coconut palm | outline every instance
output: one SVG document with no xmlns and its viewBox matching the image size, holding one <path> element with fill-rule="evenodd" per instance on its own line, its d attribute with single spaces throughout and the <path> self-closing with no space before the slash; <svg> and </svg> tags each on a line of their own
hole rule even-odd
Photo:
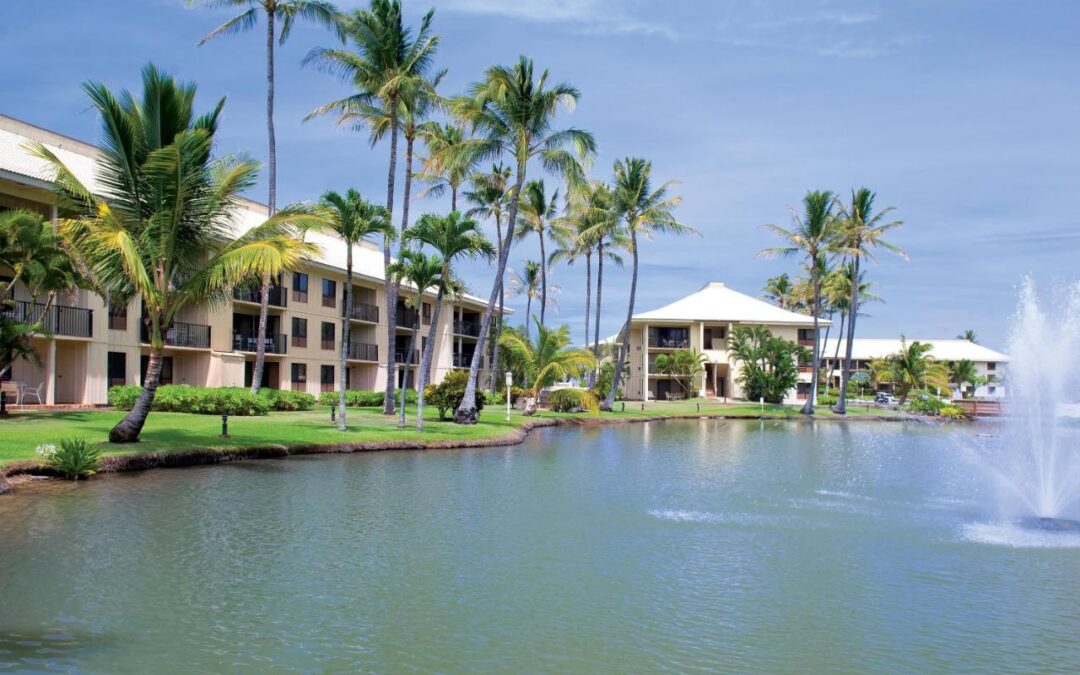
<svg viewBox="0 0 1080 675">
<path fill-rule="evenodd" d="M 523 331 L 526 339 L 530 339 L 530 328 L 529 324 L 532 320 L 531 308 L 534 300 L 540 303 L 541 265 L 538 261 L 526 260 L 521 272 L 510 269 L 510 297 L 526 297 L 527 302 L 524 320 Z M 549 298 L 549 302 L 554 300 Z"/>
<path fill-rule="evenodd" d="M 539 239 L 540 257 L 540 324 L 545 324 L 545 312 L 547 304 L 547 281 L 548 263 L 546 251 L 546 237 L 565 237 L 565 227 L 557 218 L 558 188 L 548 195 L 545 189 L 544 180 L 532 180 L 526 184 L 518 209 L 518 219 L 515 232 L 519 244 L 531 233 L 535 233 Z"/>
<path fill-rule="evenodd" d="M 350 342 L 353 278 L 353 247 L 361 242 L 377 235 L 385 238 L 394 236 L 394 228 L 384 207 L 372 204 L 363 198 L 357 190 L 349 188 L 344 195 L 334 191 L 326 191 L 319 200 L 330 227 L 341 239 L 346 248 L 346 268 L 345 303 L 342 317 L 338 413 L 338 427 L 341 432 L 346 430 L 346 401 L 348 354 Z"/>
<path fill-rule="evenodd" d="M 470 179 L 471 189 L 464 193 L 465 200 L 473 206 L 465 213 L 469 217 L 492 218 L 495 222 L 496 250 L 501 251 L 504 237 L 502 229 L 502 222 L 507 211 L 509 194 L 510 168 L 498 163 L 493 165 L 490 173 L 474 173 Z M 491 350 L 489 389 L 494 393 L 496 386 L 500 347 L 498 338 L 501 334 L 503 327 L 503 319 L 505 312 L 505 290 L 502 279 L 499 279 L 498 309 L 495 321 L 495 338 L 489 341 L 493 346 Z"/>
<path fill-rule="evenodd" d="M 979 374 L 976 365 L 970 360 L 964 359 L 955 362 L 952 366 L 950 374 L 950 381 L 956 384 L 960 390 L 962 397 L 967 398 L 968 393 L 965 387 L 966 384 L 971 384 L 974 389 L 980 386 L 986 379 Z"/>
<path fill-rule="evenodd" d="M 824 277 L 823 290 L 827 305 L 831 307 L 834 312 L 839 312 L 840 318 L 832 362 L 834 364 L 839 362 L 840 349 L 844 342 L 845 328 L 851 296 L 854 271 L 854 264 L 849 261 L 832 268 Z M 866 280 L 864 271 L 859 272 L 860 281 L 858 293 L 860 305 L 872 302 L 883 302 L 882 298 L 872 290 L 874 286 L 873 282 Z M 859 316 L 867 316 L 866 312 L 860 309 Z"/>
<path fill-rule="evenodd" d="M 429 185 L 420 196 L 441 197 L 448 188 L 451 196 L 451 211 L 457 211 L 459 191 L 474 170 L 476 162 L 475 157 L 459 150 L 466 137 L 465 129 L 460 125 L 448 123 L 444 124 L 432 121 L 421 126 L 419 133 L 427 148 L 428 154 L 422 161 L 421 170 L 415 178 Z"/>
<path fill-rule="evenodd" d="M 418 406 L 417 429 L 423 431 L 423 391 L 429 376 L 437 334 L 440 313 L 450 282 L 454 277 L 454 267 L 460 261 L 478 258 L 484 258 L 490 261 L 495 255 L 495 248 L 483 234 L 477 223 L 454 211 L 445 216 L 430 214 L 423 215 L 414 226 L 405 231 L 402 239 L 407 243 L 414 243 L 429 246 L 438 252 L 442 265 L 437 292 L 431 318 L 428 338 L 423 349 L 418 387 Z"/>
<path fill-rule="evenodd" d="M 862 260 L 873 261 L 875 250 L 879 248 L 892 252 L 906 259 L 906 255 L 902 249 L 888 242 L 884 238 L 889 232 L 902 225 L 902 221 L 886 221 L 886 217 L 895 209 L 891 206 L 879 211 L 874 210 L 875 192 L 863 187 L 852 191 L 851 202 L 840 206 L 840 218 L 835 245 L 835 250 L 853 264 L 852 279 L 861 279 Z M 839 396 L 833 412 L 845 415 L 847 386 L 851 368 L 852 348 L 860 305 L 859 284 L 853 282 L 849 301 L 845 356 L 843 364 Z"/>
<path fill-rule="evenodd" d="M 458 152 L 479 161 L 507 154 L 513 157 L 515 171 L 508 207 L 508 224 L 516 223 L 519 201 L 530 161 L 537 159 L 546 170 L 578 180 L 582 177 L 581 165 L 569 148 L 573 148 L 581 158 L 595 153 L 595 139 L 587 132 L 573 128 L 560 130 L 553 129 L 554 118 L 560 107 L 572 108 L 579 97 L 577 89 L 567 83 L 549 84 L 547 70 L 535 78 L 532 60 L 522 57 L 514 66 L 494 66 L 488 69 L 483 80 L 472 85 L 465 96 L 455 99 L 451 105 L 452 113 L 475 135 L 461 144 Z M 475 424 L 477 420 L 475 401 L 479 368 L 505 271 L 513 236 L 512 227 L 508 227 L 488 301 L 483 314 L 477 348 L 474 353 L 462 402 L 455 412 L 455 423 Z"/>
<path fill-rule="evenodd" d="M 593 354 L 599 364 L 601 360 L 600 324 L 602 308 L 602 296 L 604 265 L 605 261 L 611 261 L 621 268 L 624 262 L 618 251 L 629 250 L 630 241 L 625 229 L 622 225 L 620 216 L 614 209 L 613 195 L 610 186 L 599 182 L 593 187 L 590 197 L 592 204 L 590 212 L 595 221 L 587 236 L 595 240 L 597 259 L 596 302 L 593 341 Z M 600 373 L 598 369 L 594 377 Z"/>
<path fill-rule="evenodd" d="M 397 283 L 406 283 L 412 286 L 416 291 L 415 295 L 405 301 L 416 309 L 416 319 L 413 325 L 408 349 L 405 357 L 401 388 L 398 427 L 405 428 L 405 413 L 407 373 L 411 363 L 412 355 L 419 340 L 419 317 L 425 291 L 437 287 L 441 290 L 450 284 L 442 275 L 445 265 L 438 255 L 428 256 L 421 252 L 413 249 L 402 249 L 399 261 L 393 262 L 390 268 L 391 278 Z M 418 416 L 422 414 L 422 387 L 418 387 Z M 428 345 L 433 342 L 429 338 Z"/>
<path fill-rule="evenodd" d="M 521 364 L 527 381 L 531 382 L 531 393 L 534 398 L 538 397 L 542 389 L 556 382 L 579 376 L 595 368 L 595 361 L 589 350 L 570 347 L 571 341 L 568 326 L 562 326 L 555 328 L 546 327 L 534 317 L 537 333 L 535 342 L 517 331 L 508 331 L 502 337 L 503 346 L 515 360 Z"/>
<path fill-rule="evenodd" d="M 831 191 L 810 191 L 804 196 L 802 213 L 791 210 L 792 227 L 788 229 L 769 223 L 765 227 L 785 241 L 783 246 L 764 249 L 758 255 L 773 256 L 788 256 L 797 254 L 803 256 L 803 266 L 809 275 L 813 324 L 812 368 L 810 393 L 802 409 L 802 414 L 814 415 L 814 404 L 817 392 L 820 360 L 820 316 L 822 312 L 822 279 L 827 267 L 827 251 L 836 234 L 837 226 L 834 211 L 836 199 Z"/>
<path fill-rule="evenodd" d="M 973 343 L 978 344 L 978 337 L 977 332 L 973 329 L 967 329 L 957 336 L 957 339 L 965 340 Z"/>
<path fill-rule="evenodd" d="M 418 29 L 414 31 L 404 24 L 400 0 L 372 0 L 369 8 L 356 11 L 343 22 L 346 39 L 353 49 L 318 48 L 309 53 L 304 61 L 336 74 L 357 90 L 353 94 L 320 106 L 304 119 L 327 114 L 337 114 L 339 124 L 350 124 L 356 115 L 374 104 L 387 112 L 389 130 L 389 161 L 387 179 L 386 211 L 393 218 L 401 102 L 420 89 L 431 68 L 439 37 L 431 33 L 432 9 L 422 17 Z M 396 332 L 397 285 L 391 282 L 385 285 L 388 343 L 393 344 Z M 388 350 L 384 414 L 394 414 L 394 350 Z M 383 238 L 384 269 L 389 281 L 389 269 L 392 263 L 391 239 Z"/>
<path fill-rule="evenodd" d="M 260 277 L 268 259 L 287 267 L 319 250 L 296 235 L 295 227 L 321 224 L 322 218 L 296 206 L 279 210 L 262 224 L 237 237 L 231 226 L 242 192 L 254 185 L 260 165 L 250 160 L 212 159 L 213 143 L 223 99 L 207 115 L 194 116 L 195 85 L 178 83 L 151 65 L 143 70 L 143 94 L 140 100 L 126 91 L 117 96 L 101 83 L 83 85 L 103 121 L 104 140 L 99 151 L 97 181 L 103 196 L 92 194 L 63 162 L 43 145 L 34 146 L 36 155 L 52 164 L 62 204 L 78 215 L 60 222 L 60 232 L 94 283 L 112 302 L 125 303 L 140 295 L 145 310 L 151 350 L 142 392 L 132 410 L 108 433 L 112 443 L 137 441 L 158 387 L 167 330 L 184 308 L 212 306 L 227 302 L 236 284 Z"/>
<path fill-rule="evenodd" d="M 792 309 L 795 303 L 794 296 L 795 291 L 794 286 L 790 277 L 786 272 L 779 275 L 768 278 L 762 290 L 761 297 L 771 302 L 782 309 Z"/>
<path fill-rule="evenodd" d="M 625 224 L 630 240 L 629 246 L 632 262 L 631 284 L 626 319 L 621 331 L 622 338 L 616 365 L 613 385 L 600 408 L 610 411 L 620 383 L 629 345 L 629 332 L 635 304 L 639 267 L 638 237 L 650 238 L 657 233 L 681 234 L 696 233 L 696 230 L 676 220 L 672 212 L 681 202 L 681 197 L 668 195 L 668 190 L 674 181 L 665 182 L 654 190 L 651 181 L 652 163 L 640 158 L 628 158 L 614 162 L 613 209 Z"/>
<path fill-rule="evenodd" d="M 893 383 L 901 405 L 905 402 L 911 391 L 916 388 L 933 387 L 948 391 L 949 387 L 949 371 L 945 365 L 934 360 L 930 353 L 934 347 L 930 344 L 914 341 L 909 344 L 902 336 L 900 351 L 871 363 L 871 371 L 878 382 Z"/>
</svg>

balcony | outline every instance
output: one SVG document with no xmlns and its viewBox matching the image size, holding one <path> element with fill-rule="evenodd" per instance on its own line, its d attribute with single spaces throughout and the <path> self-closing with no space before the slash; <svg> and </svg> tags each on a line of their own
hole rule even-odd
<svg viewBox="0 0 1080 675">
<path fill-rule="evenodd" d="M 378 347 L 374 344 L 355 342 L 350 342 L 348 346 L 348 351 L 347 358 L 351 360 L 370 361 L 378 361 Z"/>
<path fill-rule="evenodd" d="M 654 340 L 650 335 L 649 344 L 650 349 L 689 349 L 689 340 L 684 338 L 671 338 L 661 337 Z"/>
<path fill-rule="evenodd" d="M 454 333 L 459 335 L 478 338 L 480 334 L 480 325 L 477 321 L 461 320 L 455 320 L 453 325 Z"/>
<path fill-rule="evenodd" d="M 473 354 L 463 354 L 455 353 L 452 357 L 452 364 L 454 368 L 470 368 L 473 356 Z M 486 367 L 486 358 L 481 357 L 480 368 L 483 369 Z"/>
<path fill-rule="evenodd" d="M 41 321 L 46 332 L 56 335 L 89 338 L 93 336 L 93 311 L 88 309 L 59 305 L 51 305 L 46 313 L 46 304 L 26 301 L 15 301 L 4 306 L 2 310 L 4 316 L 10 320 L 24 324 L 33 324 Z"/>
<path fill-rule="evenodd" d="M 399 327 L 407 328 L 411 329 L 418 325 L 418 321 L 419 317 L 416 309 L 404 307 L 397 307 L 396 325 Z"/>
<path fill-rule="evenodd" d="M 378 323 L 379 319 L 379 309 L 377 305 L 359 302 L 354 302 L 351 309 L 348 313 L 349 318 L 352 320 L 374 323 Z"/>
<path fill-rule="evenodd" d="M 256 353 L 258 342 L 256 332 L 234 331 L 233 336 L 233 349 L 236 351 Z M 287 336 L 280 334 L 267 333 L 265 340 L 265 353 L 270 354 L 285 354 L 287 350 Z"/>
<path fill-rule="evenodd" d="M 395 351 L 394 356 L 395 363 L 404 364 L 406 359 L 407 351 L 405 350 L 398 351 Z M 412 366 L 418 366 L 420 362 L 420 351 L 415 349 L 410 364 Z"/>
<path fill-rule="evenodd" d="M 194 324 L 179 322 L 174 322 L 165 333 L 165 344 L 168 346 L 197 349 L 209 349 L 211 333 L 209 325 Z M 142 322 L 140 333 L 140 341 L 149 345 L 150 339 L 149 327 Z"/>
<path fill-rule="evenodd" d="M 234 300 L 256 304 L 260 304 L 260 288 L 256 287 L 236 287 L 233 294 Z M 287 295 L 285 287 L 274 285 L 269 288 L 269 306 L 283 308 L 287 306 Z"/>
</svg>

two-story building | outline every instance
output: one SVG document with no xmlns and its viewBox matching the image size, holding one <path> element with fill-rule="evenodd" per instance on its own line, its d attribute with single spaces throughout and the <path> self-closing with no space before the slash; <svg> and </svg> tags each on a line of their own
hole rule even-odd
<svg viewBox="0 0 1080 675">
<path fill-rule="evenodd" d="M 387 372 L 387 355 L 394 354 L 398 363 L 405 361 L 413 326 L 418 320 L 423 337 L 429 333 L 435 294 L 426 292 L 418 308 L 406 301 L 416 297 L 415 289 L 402 289 L 392 344 L 387 335 L 382 249 L 366 242 L 354 247 L 353 298 L 351 307 L 345 305 L 345 244 L 332 234 L 314 233 L 307 237 L 322 248 L 321 255 L 305 262 L 301 269 L 277 279 L 270 292 L 269 323 L 265 343 L 264 386 L 315 393 L 337 389 L 343 318 L 348 315 L 347 376 L 350 389 L 383 389 Z M 54 299 L 45 321 L 50 334 L 32 338 L 42 363 L 18 360 L 6 377 L 34 390 L 40 388 L 45 404 L 106 404 L 109 385 L 141 383 L 147 366 L 149 346 L 139 298 L 124 307 L 109 307 L 100 296 L 85 290 L 74 289 Z M 231 302 L 222 307 L 192 307 L 184 311 L 169 329 L 161 383 L 213 386 L 250 386 L 258 341 L 259 288 L 237 288 Z M 50 167 L 27 151 L 27 143 L 43 142 L 93 191 L 97 150 L 94 146 L 0 115 L 0 210 L 19 208 L 34 210 L 54 220 L 61 216 L 56 207 Z M 467 295 L 447 304 L 441 311 L 430 380 L 437 382 L 453 368 L 468 368 L 477 345 L 484 300 Z M 15 305 L 3 311 L 22 321 L 36 321 L 45 309 L 45 298 L 32 298 L 20 284 L 15 290 Z M 238 235 L 266 220 L 266 206 L 245 200 L 235 217 L 234 231 Z M 414 383 L 422 344 L 415 345 L 408 382 Z"/>
</svg>

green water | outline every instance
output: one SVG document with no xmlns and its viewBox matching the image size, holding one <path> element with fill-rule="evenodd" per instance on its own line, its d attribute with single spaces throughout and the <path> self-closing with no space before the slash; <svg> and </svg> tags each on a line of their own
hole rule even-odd
<svg viewBox="0 0 1080 675">
<path fill-rule="evenodd" d="M 109 477 L 76 485 L 54 485 L 0 498 L 0 671 L 47 670 L 113 673 L 228 672 L 688 672 L 705 670 L 815 672 L 1065 671 L 1080 667 L 1080 549 L 1070 535 L 1030 534 L 997 524 L 968 468 L 954 456 L 957 430 L 899 424 L 696 421 L 538 432 L 514 448 L 311 457 Z"/>
</svg>

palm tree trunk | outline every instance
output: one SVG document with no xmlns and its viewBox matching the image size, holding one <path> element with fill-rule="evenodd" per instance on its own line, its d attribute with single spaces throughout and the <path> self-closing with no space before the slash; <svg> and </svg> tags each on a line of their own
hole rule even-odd
<svg viewBox="0 0 1080 675">
<path fill-rule="evenodd" d="M 386 381 L 383 414 L 394 415 L 394 395 L 396 366 L 395 355 L 398 284 L 391 280 L 390 268 L 392 264 L 391 240 L 390 236 L 384 236 L 383 243 L 387 332 L 387 354 Z M 391 129 L 389 166 L 387 184 L 387 201 L 388 221 L 392 223 L 397 155 L 398 127 L 396 113 L 391 112 Z M 397 101 L 391 98 L 389 110 L 393 111 Z"/>
<path fill-rule="evenodd" d="M 415 136 L 410 134 L 406 134 L 406 146 L 405 169 L 402 209 L 402 217 L 400 229 L 402 233 L 408 228 L 409 222 L 410 199 L 412 180 L 412 172 Z"/>
<path fill-rule="evenodd" d="M 823 348 L 827 347 L 828 339 L 830 335 L 832 321 L 834 316 L 832 311 L 830 311 L 829 318 L 830 324 L 826 326 L 826 330 L 823 339 L 821 340 L 822 348 L 820 356 L 820 361 L 815 364 L 815 366 L 819 371 L 824 369 L 826 355 Z M 826 391 L 828 388 L 828 378 L 826 378 Z"/>
<path fill-rule="evenodd" d="M 491 360 L 489 364 L 489 388 L 492 393 L 496 392 L 500 350 L 500 340 L 503 327 L 505 304 L 505 298 L 504 289 L 500 280 L 500 285 L 498 302 L 499 306 L 498 314 L 495 320 L 495 333 L 492 339 Z M 496 212 L 496 229 L 498 250 L 502 250 L 503 237 L 501 227 L 501 217 Z"/>
<path fill-rule="evenodd" d="M 812 260 L 812 270 L 814 299 L 813 318 L 813 336 L 814 342 L 813 349 L 811 383 L 810 391 L 807 400 L 800 413 L 807 415 L 813 415 L 815 398 L 817 394 L 818 374 L 818 366 L 820 354 L 819 333 L 820 293 L 820 280 L 816 260 Z"/>
<path fill-rule="evenodd" d="M 593 354 L 597 364 L 594 370 L 593 378 L 594 384 L 598 376 L 600 365 L 600 349 L 599 345 L 600 329 L 602 289 L 602 277 L 604 257 L 604 245 L 602 237 L 598 243 L 598 265 L 596 289 L 596 308 L 594 337 Z"/>
<path fill-rule="evenodd" d="M 592 291 L 591 272 L 591 252 L 586 252 L 586 277 L 585 292 L 586 296 L 585 305 L 585 316 L 584 320 L 585 328 L 584 334 L 586 345 L 588 341 L 588 336 L 590 324 L 590 308 Z M 590 373 L 588 380 L 588 385 L 591 389 L 594 383 L 593 373 Z"/>
<path fill-rule="evenodd" d="M 471 362 L 469 376 L 461 403 L 455 411 L 454 422 L 460 424 L 475 424 L 479 418 L 475 404 L 479 367 L 487 337 L 490 330 L 495 304 L 503 285 L 503 280 L 513 238 L 513 224 L 516 220 L 521 189 L 525 179 L 526 171 L 525 158 L 519 158 L 516 170 L 515 182 L 511 195 L 508 216 L 508 228 L 499 257 L 497 271 L 490 295 L 482 317 L 481 328 L 476 349 Z"/>
<path fill-rule="evenodd" d="M 343 432 L 347 430 L 346 421 L 346 403 L 347 399 L 346 392 L 348 386 L 347 377 L 347 363 L 351 329 L 351 320 L 350 313 L 352 305 L 353 254 L 351 241 L 346 241 L 347 251 L 346 282 L 341 335 L 342 339 L 340 361 L 338 413 L 338 429 Z"/>
<path fill-rule="evenodd" d="M 260 302 L 259 321 L 256 339 L 256 357 L 254 365 L 250 390 L 252 395 L 258 395 L 262 385 L 262 375 L 265 367 L 266 343 L 270 286 L 270 278 L 268 274 L 263 278 L 260 290 Z"/>
<path fill-rule="evenodd" d="M 419 328 L 419 315 L 414 323 L 409 345 L 408 350 L 405 357 L 400 390 L 401 394 L 399 413 L 399 428 L 404 428 L 405 424 L 408 377 L 411 364 L 412 355 L 418 338 Z"/>
<path fill-rule="evenodd" d="M 416 427 L 418 431 L 423 431 L 423 420 L 424 388 L 428 382 L 430 366 L 432 361 L 439 317 L 444 296 L 444 284 L 440 283 L 432 314 L 428 337 L 423 349 L 421 360 L 420 377 L 417 387 L 417 423 Z M 444 265 L 443 279 L 449 278 L 449 271 Z"/>
<path fill-rule="evenodd" d="M 132 409 L 125 417 L 109 431 L 109 441 L 113 443 L 124 443 L 135 442 L 139 440 L 139 436 L 149 414 L 160 381 L 161 367 L 163 359 L 163 347 L 152 347 L 149 357 L 146 375 L 143 382 L 143 390 Z M 157 344 L 160 344 L 160 336 L 157 336 Z"/>
<path fill-rule="evenodd" d="M 858 312 L 858 304 L 860 256 L 856 255 L 853 262 L 853 279 L 850 305 L 848 309 L 849 318 L 847 338 L 840 390 L 837 404 L 833 411 L 839 414 L 846 414 L 846 397 L 851 368 L 852 351 L 856 320 Z"/>
<path fill-rule="evenodd" d="M 269 215 L 274 215 L 276 208 L 276 142 L 273 118 L 274 108 L 274 54 L 275 16 L 273 11 L 267 11 L 267 18 L 267 119 L 268 141 L 268 209 Z"/>
<path fill-rule="evenodd" d="M 626 320 L 621 333 L 622 337 L 617 359 L 615 363 L 615 370 L 611 389 L 600 406 L 602 410 L 611 411 L 615 397 L 620 385 L 622 372 L 629 347 L 631 323 L 634 309 L 638 276 L 639 258 L 635 229 L 630 228 L 632 256 L 632 279 Z M 643 393 L 648 383 L 646 379 L 642 380 Z M 628 222 L 632 222 L 632 218 L 627 217 Z"/>
<path fill-rule="evenodd" d="M 451 211 L 456 213 L 457 209 L 457 201 L 458 187 L 454 185 L 451 185 Z"/>
<path fill-rule="evenodd" d="M 547 261 L 545 251 L 545 244 L 543 232 L 541 230 L 539 240 L 540 238 L 541 292 L 540 325 L 545 326 L 545 312 L 547 304 Z"/>
<path fill-rule="evenodd" d="M 525 337 L 526 341 L 530 341 L 531 313 L 532 294 L 527 291 L 527 306 L 525 318 Z"/>
<path fill-rule="evenodd" d="M 835 369 L 839 360 L 839 355 L 841 340 L 844 340 L 845 332 L 846 312 L 841 310 L 841 322 L 838 331 L 836 348 L 834 349 L 833 369 Z"/>
</svg>

